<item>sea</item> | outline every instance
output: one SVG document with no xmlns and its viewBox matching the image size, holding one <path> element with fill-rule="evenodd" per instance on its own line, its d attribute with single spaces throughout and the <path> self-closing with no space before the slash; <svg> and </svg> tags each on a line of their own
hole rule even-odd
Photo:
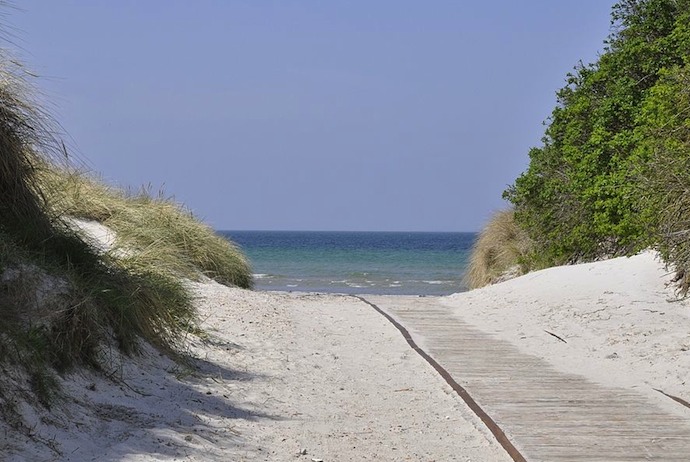
<svg viewBox="0 0 690 462">
<path fill-rule="evenodd" d="M 255 288 L 259 290 L 366 294 L 440 296 L 467 290 L 462 281 L 477 233 L 399 232 L 315 232 L 277 231 L 219 231 L 222 235 L 236 243 L 250 260 L 254 272 Z"/>
</svg>

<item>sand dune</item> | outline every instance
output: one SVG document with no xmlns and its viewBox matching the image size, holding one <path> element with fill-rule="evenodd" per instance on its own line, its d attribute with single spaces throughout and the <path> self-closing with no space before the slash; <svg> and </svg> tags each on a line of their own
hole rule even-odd
<svg viewBox="0 0 690 462">
<path fill-rule="evenodd" d="M 658 389 L 690 401 L 690 307 L 687 301 L 678 299 L 671 284 L 672 275 L 652 251 L 639 255 L 580 265 L 559 267 L 533 273 L 495 286 L 447 297 L 442 302 L 454 308 L 456 314 L 483 330 L 514 343 L 524 351 L 545 359 L 561 370 L 576 373 L 607 385 L 644 388 L 653 394 Z M 552 333 L 566 341 L 559 341 Z"/>
</svg>

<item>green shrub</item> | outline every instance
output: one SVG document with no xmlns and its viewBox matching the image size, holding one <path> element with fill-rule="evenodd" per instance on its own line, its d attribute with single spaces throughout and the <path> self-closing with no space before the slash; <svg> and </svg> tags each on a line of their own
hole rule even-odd
<svg viewBox="0 0 690 462">
<path fill-rule="evenodd" d="M 683 66 L 676 66 L 664 72 L 660 80 L 651 91 L 639 116 L 640 123 L 638 131 L 640 142 L 636 153 L 641 161 L 638 167 L 640 177 L 638 197 L 646 212 L 643 218 L 656 247 L 664 258 L 676 271 L 680 294 L 685 296 L 690 288 L 690 63 Z"/>
<path fill-rule="evenodd" d="M 530 150 L 530 166 L 503 195 L 516 206 L 516 219 L 535 242 L 541 254 L 556 264 L 629 254 L 653 244 L 654 238 L 645 219 L 654 210 L 648 210 L 649 202 L 640 200 L 639 167 L 645 160 L 638 148 L 641 143 L 639 126 L 646 122 L 638 117 L 653 88 L 666 70 L 686 63 L 690 54 L 689 29 L 690 0 L 626 0 L 615 5 L 612 14 L 613 33 L 607 42 L 607 46 L 596 63 L 588 66 L 581 65 L 567 78 L 567 86 L 558 92 L 558 105 L 553 111 L 543 139 L 543 146 Z"/>
</svg>

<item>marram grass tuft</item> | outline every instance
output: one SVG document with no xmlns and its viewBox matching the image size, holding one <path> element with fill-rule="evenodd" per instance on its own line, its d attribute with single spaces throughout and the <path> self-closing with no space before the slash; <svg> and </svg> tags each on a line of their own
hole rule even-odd
<svg viewBox="0 0 690 462">
<path fill-rule="evenodd" d="M 47 166 L 39 172 L 40 183 L 55 211 L 59 215 L 97 221 L 110 228 L 117 234 L 117 245 L 127 253 L 135 252 L 142 261 L 147 261 L 150 267 L 165 268 L 172 273 L 195 280 L 202 275 L 224 284 L 247 288 L 252 288 L 252 273 L 248 261 L 235 245 L 195 218 L 191 212 L 161 194 L 155 197 L 146 190 L 133 193 L 107 186 L 86 174 L 75 171 Z"/>
<path fill-rule="evenodd" d="M 513 209 L 496 212 L 480 234 L 473 248 L 465 278 L 465 284 L 471 289 L 477 288 L 501 281 L 508 277 L 523 274 L 527 271 L 526 263 L 534 245 L 525 232 L 515 222 Z"/>
<path fill-rule="evenodd" d="M 97 368 L 108 367 L 106 350 L 116 344 L 123 353 L 134 353 L 141 338 L 172 353 L 178 351 L 186 334 L 194 328 L 195 313 L 190 292 L 184 278 L 197 279 L 206 276 L 223 283 L 248 288 L 253 284 L 248 262 L 238 249 L 172 201 L 143 192 L 131 194 L 110 187 L 67 166 L 65 145 L 57 138 L 58 128 L 36 103 L 22 67 L 0 50 L 0 317 L 0 363 L 5 371 L 0 377 L 0 418 L 20 424 L 14 403 L 18 396 L 30 400 L 25 390 L 31 390 L 41 405 L 50 406 L 57 386 L 51 367 L 63 371 L 78 363 Z M 97 221 L 113 229 L 117 234 L 116 248 L 105 252 L 92 246 L 70 223 L 74 217 Z"/>
</svg>

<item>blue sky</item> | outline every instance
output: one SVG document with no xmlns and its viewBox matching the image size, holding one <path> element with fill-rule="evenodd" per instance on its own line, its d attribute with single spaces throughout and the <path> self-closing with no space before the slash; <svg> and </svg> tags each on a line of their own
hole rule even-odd
<svg viewBox="0 0 690 462">
<path fill-rule="evenodd" d="M 212 1 L 53 1 L 23 0 L 18 8 L 5 10 L 4 22 L 13 36 L 10 47 L 37 75 L 44 102 L 68 135 L 68 147 L 109 182 L 123 186 L 162 188 L 217 229 L 459 231 L 478 231 L 492 213 L 505 206 L 500 193 L 527 167 L 529 147 L 540 144 L 544 122 L 555 105 L 555 93 L 577 61 L 594 62 L 609 31 L 610 2 L 598 0 L 392 1 Z"/>
</svg>

